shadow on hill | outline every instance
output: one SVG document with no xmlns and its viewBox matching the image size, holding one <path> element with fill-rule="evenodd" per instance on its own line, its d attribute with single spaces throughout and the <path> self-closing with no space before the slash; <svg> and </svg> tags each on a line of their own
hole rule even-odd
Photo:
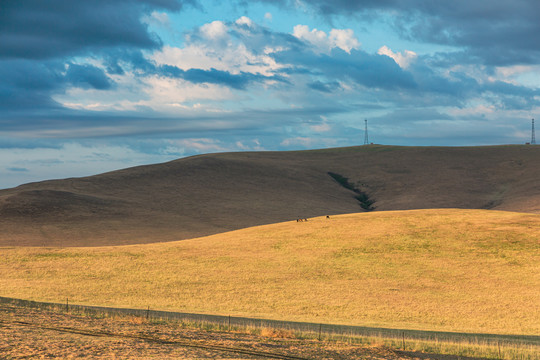
<svg viewBox="0 0 540 360">
<path fill-rule="evenodd" d="M 88 177 L 39 182 L 0 191 L 0 246 L 25 245 L 54 246 L 88 246 L 144 243 L 185 239 L 259 225 L 311 217 L 373 210 L 374 198 L 377 211 L 435 208 L 493 209 L 540 213 L 540 189 L 537 184 L 540 173 L 540 147 L 530 146 L 456 147 L 403 147 L 371 145 L 355 147 L 305 151 L 279 152 L 244 152 L 201 155 L 154 165 L 136 167 Z"/>
</svg>

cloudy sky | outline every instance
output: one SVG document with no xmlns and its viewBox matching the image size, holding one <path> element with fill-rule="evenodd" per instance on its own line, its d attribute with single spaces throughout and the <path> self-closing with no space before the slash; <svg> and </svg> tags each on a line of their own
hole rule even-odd
<svg viewBox="0 0 540 360">
<path fill-rule="evenodd" d="M 0 188 L 46 179 L 88 175 L 136 165 L 161 162 L 199 153 L 256 150 L 289 150 L 361 145 L 364 140 L 364 119 L 368 119 L 370 141 L 383 144 L 410 145 L 466 145 L 519 144 L 530 140 L 531 119 L 538 115 L 540 100 L 540 2 L 536 0 L 465 0 L 443 1 L 421 0 L 240 0 L 227 2 L 210 0 L 1 0 L 0 5 Z"/>
</svg>

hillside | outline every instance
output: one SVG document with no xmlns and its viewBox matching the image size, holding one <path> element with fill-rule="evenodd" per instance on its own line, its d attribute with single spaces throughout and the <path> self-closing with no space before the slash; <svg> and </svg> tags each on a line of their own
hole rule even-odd
<svg viewBox="0 0 540 360">
<path fill-rule="evenodd" d="M 194 239 L 158 244 L 72 248 L 15 247 L 2 249 L 0 268 L 0 296 L 63 303 L 67 297 L 71 303 L 144 309 L 149 305 L 152 309 L 322 323 L 331 323 L 390 328 L 462 332 L 538 335 L 540 330 L 540 271 L 540 215 L 486 210 L 431 209 L 425 210 L 360 213 L 314 218 L 302 223 L 291 221 L 255 227 Z"/>
<path fill-rule="evenodd" d="M 252 226 L 310 217 L 364 211 L 356 197 L 362 194 L 369 198 L 375 211 L 432 208 L 494 209 L 540 213 L 540 146 L 455 147 L 402 147 L 371 145 L 357 147 L 291 152 L 244 152 L 201 155 L 154 165 L 136 167 L 88 177 L 38 182 L 0 191 L 0 246 L 23 245 L 54 246 L 91 246 L 156 242 L 192 238 Z M 329 172 L 349 180 L 341 184 Z"/>
</svg>

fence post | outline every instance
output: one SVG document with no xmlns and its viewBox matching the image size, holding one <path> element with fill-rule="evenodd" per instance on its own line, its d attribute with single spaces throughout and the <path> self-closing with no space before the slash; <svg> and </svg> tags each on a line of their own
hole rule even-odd
<svg viewBox="0 0 540 360">
<path fill-rule="evenodd" d="M 405 350 L 405 336 L 403 331 L 402 334 L 402 349 Z"/>
<path fill-rule="evenodd" d="M 66 298 L 66 312 L 70 311 L 69 310 L 69 301 L 67 296 Z"/>
<path fill-rule="evenodd" d="M 322 324 L 319 324 L 319 333 L 318 340 L 321 341 L 321 336 Z"/>
<path fill-rule="evenodd" d="M 228 330 L 230 333 L 231 329 L 231 317 L 229 314 L 228 319 Z"/>
<path fill-rule="evenodd" d="M 146 312 L 146 317 L 147 321 L 149 318 L 149 314 L 150 310 L 149 305 Z"/>
</svg>

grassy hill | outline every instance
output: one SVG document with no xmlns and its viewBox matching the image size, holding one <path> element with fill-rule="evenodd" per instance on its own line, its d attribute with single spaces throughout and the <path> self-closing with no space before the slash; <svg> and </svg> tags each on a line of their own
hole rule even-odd
<svg viewBox="0 0 540 360">
<path fill-rule="evenodd" d="M 75 246 L 90 246 L 132 244 L 185 239 L 253 226 L 309 217 L 365 211 L 364 207 L 372 207 L 375 211 L 435 208 L 494 209 L 540 213 L 540 146 L 450 147 L 403 147 L 371 145 L 367 146 L 295 152 L 248 152 L 213 154 L 190 157 L 162 164 L 131 168 L 89 177 L 39 182 L 0 191 L 0 245 Z M 372 204 L 363 207 L 358 198 L 367 199 Z"/>
<path fill-rule="evenodd" d="M 13 247 L 1 248 L 0 277 L 0 295 L 40 301 L 63 302 L 68 296 L 71 303 L 183 311 L 280 319 L 413 329 L 532 335 L 540 334 L 540 242 L 540 215 L 497 211 L 444 209 L 361 213 L 317 218 L 299 223 L 295 221 L 256 227 L 195 239 L 159 244 L 74 248 Z"/>
</svg>

